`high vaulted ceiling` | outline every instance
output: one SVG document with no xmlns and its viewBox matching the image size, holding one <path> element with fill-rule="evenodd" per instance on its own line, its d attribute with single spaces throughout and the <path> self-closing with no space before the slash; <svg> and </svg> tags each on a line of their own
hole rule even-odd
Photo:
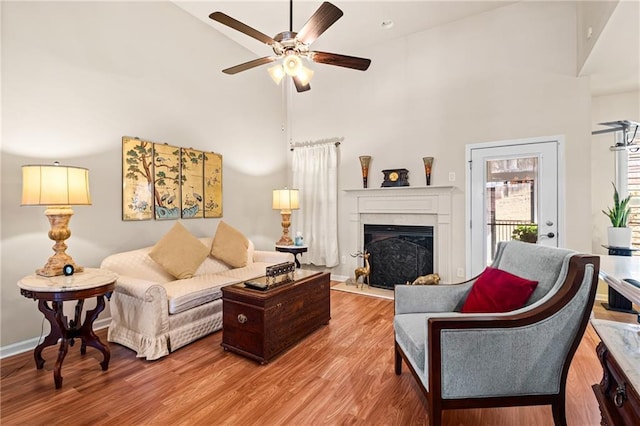
<svg viewBox="0 0 640 426">
<path fill-rule="evenodd" d="M 361 48 L 382 43 L 387 40 L 405 36 L 511 4 L 516 1 L 429 1 L 382 1 L 332 0 L 345 14 L 313 43 L 313 49 L 354 56 L 362 56 Z M 634 0 L 622 0 L 619 4 L 580 73 L 591 76 L 592 94 L 599 95 L 640 89 L 639 61 L 640 51 L 640 40 L 638 26 L 638 2 Z M 271 37 L 289 29 L 289 0 L 242 1 L 238 0 L 208 1 L 193 1 L 173 0 L 174 4 L 201 20 L 260 57 L 271 55 L 271 49 L 258 41 L 209 19 L 209 13 L 220 11 Z M 322 0 L 294 0 L 293 5 L 293 31 L 298 31 L 321 4 Z M 394 25 L 388 29 L 383 29 L 382 22 L 392 20 Z M 221 64 L 221 68 L 229 66 L 236 64 Z"/>
</svg>

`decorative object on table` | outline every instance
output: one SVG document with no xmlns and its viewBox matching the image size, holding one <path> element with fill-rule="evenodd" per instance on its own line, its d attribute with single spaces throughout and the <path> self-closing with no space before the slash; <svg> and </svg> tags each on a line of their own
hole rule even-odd
<svg viewBox="0 0 640 426">
<path fill-rule="evenodd" d="M 234 74 L 276 61 L 276 65 L 268 69 L 269 74 L 276 84 L 280 83 L 285 76 L 291 76 L 298 93 L 310 90 L 309 82 L 314 72 L 304 66 L 304 62 L 308 61 L 364 71 L 368 69 L 372 60 L 363 58 L 308 50 L 311 44 L 344 14 L 341 10 L 329 2 L 323 2 L 321 5 L 298 32 L 293 31 L 293 0 L 290 0 L 289 30 L 278 33 L 272 38 L 221 12 L 210 13 L 209 18 L 251 37 L 273 48 L 273 55 L 252 60 L 223 70 L 225 74 Z"/>
<path fill-rule="evenodd" d="M 529 243 L 536 243 L 538 238 L 538 225 L 533 223 L 531 224 L 523 224 L 515 226 L 512 232 L 512 239 L 521 241 Z"/>
<path fill-rule="evenodd" d="M 408 176 L 409 170 L 402 168 L 398 169 L 393 169 L 381 170 L 384 175 L 383 180 L 381 187 L 392 187 L 409 186 Z"/>
<path fill-rule="evenodd" d="M 22 186 L 22 200 L 21 205 L 34 205 L 47 206 L 45 213 L 49 220 L 51 228 L 48 234 L 50 239 L 56 242 L 53 247 L 55 254 L 50 257 L 43 268 L 36 270 L 37 275 L 49 277 L 63 275 L 65 266 L 70 264 L 75 272 L 82 272 L 83 268 L 76 265 L 71 256 L 66 253 L 67 246 L 65 242 L 71 235 L 68 225 L 73 212 L 71 205 L 91 205 L 91 199 L 89 191 L 89 182 L 88 169 L 79 167 L 63 166 L 56 162 L 52 165 L 28 165 L 22 166 L 23 181 Z"/>
<path fill-rule="evenodd" d="M 441 277 L 437 274 L 427 274 L 429 275 L 420 276 L 415 279 L 412 283 L 408 283 L 406 284 L 413 285 L 435 285 L 439 284 Z"/>
<path fill-rule="evenodd" d="M 294 275 L 296 268 L 295 262 L 284 262 L 282 263 L 266 267 L 265 276 L 256 278 L 245 282 L 245 286 L 251 288 L 262 290 L 267 290 L 286 283 L 292 282 L 294 279 Z"/>
<path fill-rule="evenodd" d="M 75 270 L 74 269 L 73 265 L 70 265 L 68 264 L 63 267 L 63 275 L 68 276 L 69 276 L 73 275 Z"/>
<path fill-rule="evenodd" d="M 371 156 L 360 156 L 359 158 L 361 166 L 362 175 L 363 183 L 363 188 L 368 188 L 368 177 L 369 167 L 371 159 Z"/>
<path fill-rule="evenodd" d="M 423 161 L 425 170 L 426 181 L 426 185 L 429 186 L 431 185 L 431 176 L 432 168 L 434 157 L 423 157 Z"/>
<path fill-rule="evenodd" d="M 291 215 L 291 211 L 299 209 L 299 194 L 297 189 L 286 189 L 279 189 L 273 190 L 272 209 L 281 211 L 282 220 L 281 224 L 283 233 L 280 239 L 276 244 L 279 245 L 293 245 L 293 241 L 289 236 L 289 228 L 291 224 L 290 219 Z"/>
<path fill-rule="evenodd" d="M 289 278 L 293 279 L 293 274 L 295 271 L 296 267 L 294 262 L 284 262 L 282 263 L 266 267 L 265 272 L 265 276 L 268 278 L 275 278 L 281 275 L 285 275 L 289 276 Z"/>
<path fill-rule="evenodd" d="M 301 232 L 299 230 L 296 234 L 294 241 L 295 246 L 303 246 L 304 244 L 304 239 Z"/>
<path fill-rule="evenodd" d="M 222 155 L 215 153 L 182 148 L 165 144 L 160 144 L 125 136 L 121 139 L 123 144 L 122 159 L 123 181 L 122 204 L 122 219 L 126 221 L 135 220 L 193 218 L 222 218 Z"/>
<path fill-rule="evenodd" d="M 608 245 L 612 247 L 631 247 L 632 232 L 631 228 L 627 227 L 627 221 L 629 216 L 630 208 L 629 203 L 631 198 L 631 194 L 622 200 L 614 183 L 612 183 L 614 189 L 614 193 L 613 197 L 614 203 L 613 207 L 609 208 L 608 211 L 602 210 L 605 215 L 610 219 L 612 227 L 608 227 Z"/>
<path fill-rule="evenodd" d="M 362 251 L 357 252 L 355 255 L 350 255 L 353 257 L 359 257 L 363 258 L 364 263 L 363 267 L 356 268 L 354 271 L 355 278 L 354 282 L 357 288 L 363 288 L 366 280 L 367 287 L 369 287 L 370 267 L 369 259 L 370 255 L 366 250 L 364 252 Z M 362 281 L 359 285 L 359 278 L 362 277 Z"/>
</svg>

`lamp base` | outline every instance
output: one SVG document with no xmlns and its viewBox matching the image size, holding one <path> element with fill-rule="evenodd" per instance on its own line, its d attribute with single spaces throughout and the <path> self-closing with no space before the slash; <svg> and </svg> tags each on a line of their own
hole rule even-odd
<svg viewBox="0 0 640 426">
<path fill-rule="evenodd" d="M 289 229 L 291 222 L 290 223 L 291 211 L 289 210 L 281 210 L 282 223 L 281 224 L 283 233 L 281 237 L 277 243 L 276 241 L 276 245 L 292 245 L 294 244 L 293 240 L 289 236 Z"/>
<path fill-rule="evenodd" d="M 68 227 L 69 222 L 73 212 L 70 206 L 64 206 L 60 207 L 48 207 L 45 213 L 50 223 L 51 228 L 48 234 L 49 238 L 55 242 L 52 248 L 55 254 L 49 258 L 44 267 L 36 270 L 37 275 L 48 277 L 63 275 L 63 270 L 64 266 L 69 265 L 73 266 L 75 272 L 82 272 L 83 268 L 76 265 L 73 259 L 66 252 L 67 246 L 64 241 L 70 237 L 71 233 Z"/>
<path fill-rule="evenodd" d="M 288 246 L 289 245 L 294 245 L 294 241 L 287 235 L 283 235 L 280 239 L 280 240 L 276 242 L 276 245 Z"/>
</svg>

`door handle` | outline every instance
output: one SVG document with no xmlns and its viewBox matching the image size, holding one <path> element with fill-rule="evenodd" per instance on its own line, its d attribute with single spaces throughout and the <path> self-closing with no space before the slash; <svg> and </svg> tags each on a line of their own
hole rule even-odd
<svg viewBox="0 0 640 426">
<path fill-rule="evenodd" d="M 539 238 L 547 238 L 551 239 L 555 237 L 555 234 L 553 232 L 549 232 L 546 234 L 541 234 L 540 233 Z"/>
</svg>

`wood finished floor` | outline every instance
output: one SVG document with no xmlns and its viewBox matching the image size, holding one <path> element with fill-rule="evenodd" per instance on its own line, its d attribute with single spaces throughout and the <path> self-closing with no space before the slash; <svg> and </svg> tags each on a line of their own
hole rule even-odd
<svg viewBox="0 0 640 426">
<path fill-rule="evenodd" d="M 1 425 L 76 424 L 108 425 L 137 424 L 164 425 L 421 425 L 427 423 L 426 402 L 405 365 L 402 376 L 395 376 L 393 366 L 393 301 L 337 291 L 331 291 L 332 318 L 330 324 L 320 329 L 264 367 L 220 348 L 222 333 L 218 332 L 201 339 L 159 360 L 150 362 L 139 359 L 127 348 L 111 343 L 111 360 L 108 372 L 100 371 L 100 353 L 91 347 L 83 357 L 77 344 L 70 349 L 62 369 L 63 389 L 54 390 L 52 372 L 58 347 L 46 348 L 43 354 L 46 361 L 43 371 L 35 369 L 32 351 L 1 360 L 0 405 L 0 421 Z M 590 326 L 573 361 L 568 377 L 567 406 L 568 425 L 600 425 L 600 414 L 590 386 L 600 381 L 602 372 L 594 350 L 599 340 Z M 526 407 L 445 411 L 443 425 L 553 425 L 549 407 Z M 594 310 L 597 317 L 632 322 L 636 317 L 626 314 L 612 314 L 600 308 Z M 96 332 L 106 342 L 106 329 Z"/>
</svg>

